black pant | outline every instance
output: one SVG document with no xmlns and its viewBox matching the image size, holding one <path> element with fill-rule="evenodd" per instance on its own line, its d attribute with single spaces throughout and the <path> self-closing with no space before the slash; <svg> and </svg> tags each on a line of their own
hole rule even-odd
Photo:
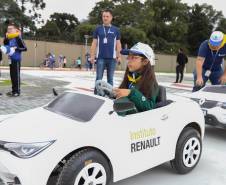
<svg viewBox="0 0 226 185">
<path fill-rule="evenodd" d="M 177 65 L 176 70 L 176 83 L 178 83 L 179 77 L 179 73 L 181 76 L 180 77 L 180 81 L 179 82 L 181 83 L 183 79 L 184 73 L 184 71 L 185 65 Z"/>
<path fill-rule="evenodd" d="M 12 93 L 16 93 L 20 94 L 20 72 L 21 62 L 19 61 L 13 61 L 13 59 L 10 65 L 10 74 L 12 86 Z"/>
</svg>

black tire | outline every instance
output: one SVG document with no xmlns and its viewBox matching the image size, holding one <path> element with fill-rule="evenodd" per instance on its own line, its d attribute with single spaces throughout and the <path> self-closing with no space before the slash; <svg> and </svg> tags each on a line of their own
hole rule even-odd
<svg viewBox="0 0 226 185">
<path fill-rule="evenodd" d="M 84 179 L 83 177 L 79 178 L 80 176 L 80 171 L 81 173 L 84 169 L 88 168 L 88 175 L 92 177 L 92 173 L 94 173 L 94 168 L 92 168 L 92 165 L 96 165 L 96 164 L 100 165 L 104 168 L 106 175 L 106 184 L 104 183 L 99 185 L 109 185 L 111 181 L 111 170 L 108 161 L 101 153 L 95 150 L 91 149 L 84 149 L 75 154 L 67 161 L 59 175 L 56 185 L 80 185 L 84 184 Z M 103 176 L 102 171 L 99 171 L 95 177 L 95 179 L 97 179 Z M 80 179 L 79 181 L 80 182 L 75 184 L 76 180 Z M 91 181 L 90 184 L 92 184 Z M 91 166 L 90 168 L 88 167 Z"/>
<path fill-rule="evenodd" d="M 175 156 L 175 159 L 171 161 L 171 164 L 174 169 L 180 174 L 185 174 L 189 172 L 195 168 L 199 161 L 201 156 L 202 150 L 202 143 L 200 133 L 199 135 L 198 131 L 191 127 L 188 127 L 184 129 L 179 138 L 177 144 Z M 189 143 L 194 143 L 194 146 L 191 147 L 190 146 Z M 184 150 L 189 151 L 188 155 Z M 194 147 L 195 145 L 195 147 L 193 150 L 190 148 Z M 189 149 L 189 148 L 192 150 L 190 151 Z"/>
</svg>

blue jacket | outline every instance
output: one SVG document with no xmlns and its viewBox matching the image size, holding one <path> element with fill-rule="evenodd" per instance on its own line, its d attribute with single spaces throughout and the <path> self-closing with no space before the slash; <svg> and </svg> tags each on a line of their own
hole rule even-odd
<svg viewBox="0 0 226 185">
<path fill-rule="evenodd" d="M 12 62 L 16 61 L 14 62 L 18 62 L 22 60 L 22 58 L 21 54 L 23 51 L 27 51 L 27 48 L 24 42 L 21 37 L 17 37 L 12 39 L 5 38 L 4 41 L 4 45 L 6 45 L 10 47 L 16 47 L 15 53 L 11 56 L 10 55 L 10 59 L 12 60 Z"/>
</svg>

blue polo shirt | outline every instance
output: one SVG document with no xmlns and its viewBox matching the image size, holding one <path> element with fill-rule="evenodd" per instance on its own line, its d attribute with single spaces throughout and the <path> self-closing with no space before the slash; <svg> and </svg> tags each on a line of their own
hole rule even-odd
<svg viewBox="0 0 226 185">
<path fill-rule="evenodd" d="M 208 70 L 211 68 L 211 71 L 218 71 L 222 70 L 222 66 L 223 58 L 226 57 L 226 45 L 223 46 L 218 52 L 216 51 L 212 51 L 209 46 L 208 41 L 208 39 L 201 44 L 198 52 L 198 56 L 201 57 L 205 58 L 204 64 L 203 65 L 203 69 Z M 212 69 L 211 67 L 212 65 Z"/>
<path fill-rule="evenodd" d="M 120 33 L 118 28 L 114 26 L 108 26 L 98 25 L 93 34 L 93 38 L 96 39 L 97 39 L 97 50 L 96 57 L 99 59 L 115 59 L 116 57 L 116 41 L 119 40 L 120 40 Z"/>
</svg>

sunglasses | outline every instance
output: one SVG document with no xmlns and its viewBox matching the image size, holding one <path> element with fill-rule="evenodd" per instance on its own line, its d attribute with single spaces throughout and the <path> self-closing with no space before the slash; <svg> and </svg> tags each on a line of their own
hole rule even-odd
<svg viewBox="0 0 226 185">
<path fill-rule="evenodd" d="M 146 58 L 142 55 L 137 55 L 129 54 L 127 57 L 127 59 L 134 60 Z"/>
</svg>

